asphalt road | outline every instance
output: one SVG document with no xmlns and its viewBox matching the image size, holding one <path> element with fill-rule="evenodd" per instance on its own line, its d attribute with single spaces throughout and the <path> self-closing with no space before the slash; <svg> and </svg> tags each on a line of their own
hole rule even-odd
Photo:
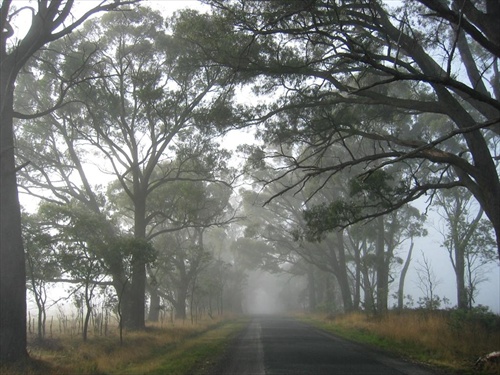
<svg viewBox="0 0 500 375">
<path fill-rule="evenodd" d="M 436 373 L 415 364 L 409 363 L 374 350 L 370 350 L 363 346 L 342 339 L 290 318 L 266 317 L 255 317 L 247 328 L 234 343 L 222 364 L 218 366 L 217 375 L 307 375 L 338 374 L 342 375 L 367 374 L 394 375 L 406 374 L 417 375 L 430 375 Z"/>
</svg>

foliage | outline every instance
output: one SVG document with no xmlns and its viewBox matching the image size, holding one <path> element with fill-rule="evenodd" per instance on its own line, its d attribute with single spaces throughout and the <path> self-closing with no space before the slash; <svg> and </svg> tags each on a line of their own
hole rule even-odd
<svg viewBox="0 0 500 375">
<path fill-rule="evenodd" d="M 450 315 L 450 327 L 457 331 L 458 333 L 468 326 L 476 326 L 480 329 L 489 332 L 493 335 L 500 330 L 500 316 L 494 313 L 486 306 L 479 305 L 473 307 L 470 309 L 453 309 Z"/>
<path fill-rule="evenodd" d="M 267 2 L 263 4 L 242 0 L 231 2 L 212 0 L 214 18 L 185 13 L 183 32 L 208 59 L 221 66 L 233 68 L 243 82 L 249 83 L 257 97 L 254 102 L 264 101 L 266 105 L 248 105 L 255 110 L 251 124 L 259 124 L 258 132 L 266 158 L 278 161 L 274 167 L 278 173 L 266 182 L 282 184 L 282 191 L 303 188 L 321 174 L 326 180 L 346 170 L 361 181 L 373 174 L 373 189 L 363 191 L 381 199 L 376 203 L 366 200 L 369 210 L 359 215 L 368 218 L 386 213 L 436 190 L 464 185 L 475 197 L 496 229 L 497 243 L 500 238 L 500 214 L 492 208 L 500 205 L 497 158 L 499 98 L 497 61 L 500 51 L 493 21 L 498 10 L 494 5 L 461 7 L 437 1 L 404 2 L 399 6 L 378 1 L 333 2 L 328 0 L 311 2 Z M 378 172 L 386 173 L 391 166 L 400 171 L 400 178 L 392 186 L 387 178 L 378 179 Z M 208 34 L 186 26 L 197 22 L 214 31 Z M 232 30 L 231 43 L 226 44 L 221 31 Z M 301 173 L 296 180 L 288 181 L 291 171 Z M 311 189 L 310 197 L 321 189 Z"/>
</svg>

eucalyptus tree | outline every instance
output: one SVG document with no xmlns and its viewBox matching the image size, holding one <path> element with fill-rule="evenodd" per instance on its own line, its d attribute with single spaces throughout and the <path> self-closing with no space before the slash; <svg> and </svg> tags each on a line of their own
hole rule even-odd
<svg viewBox="0 0 500 375">
<path fill-rule="evenodd" d="M 108 236 L 107 223 L 101 216 L 90 210 L 81 202 L 73 200 L 68 205 L 62 205 L 51 203 L 42 204 L 39 208 L 37 216 L 39 229 L 50 235 L 51 241 L 57 249 L 54 254 L 54 258 L 57 262 L 60 277 L 49 281 L 71 283 L 72 293 L 81 305 L 82 317 L 82 338 L 86 342 L 90 319 L 93 309 L 93 301 L 98 286 L 111 284 L 110 278 L 109 257 L 108 250 L 116 239 Z M 126 253 L 115 254 L 115 257 L 126 258 Z"/>
<path fill-rule="evenodd" d="M 224 68 L 210 66 L 201 62 L 175 38 L 168 35 L 162 15 L 147 8 L 139 8 L 136 12 L 113 13 L 87 23 L 81 33 L 66 41 L 79 51 L 86 64 L 81 73 L 86 79 L 71 91 L 71 102 L 47 119 L 57 132 L 53 142 L 49 136 L 49 151 L 38 165 L 38 175 L 32 174 L 29 181 L 42 187 L 49 187 L 53 193 L 85 200 L 99 195 L 89 181 L 88 170 L 82 173 L 83 165 L 93 161 L 104 174 L 109 174 L 131 204 L 131 231 L 137 239 L 149 239 L 152 235 L 148 226 L 160 217 L 166 220 L 165 213 L 158 210 L 147 211 L 155 203 L 151 201 L 156 190 L 172 181 L 193 179 L 230 182 L 231 177 L 224 163 L 229 154 L 219 149 L 215 140 L 217 127 L 221 129 L 224 118 L 222 109 L 231 99 L 231 74 Z M 144 328 L 144 313 L 146 278 L 146 265 L 143 257 L 136 253 L 132 266 L 132 278 L 127 282 L 124 308 L 126 323 L 131 328 Z M 70 57 L 65 60 L 50 62 L 63 71 L 75 64 L 75 59 Z M 75 189 L 70 173 L 74 173 L 83 188 Z M 94 210 L 103 212 L 103 207 L 91 203 Z M 64 146 L 65 153 L 56 152 L 61 142 Z M 56 178 L 47 171 L 47 167 L 56 172 Z M 49 167 L 44 161 L 50 159 Z M 57 175 L 62 182 L 57 184 Z"/>
<path fill-rule="evenodd" d="M 49 232 L 40 227 L 37 216 L 24 213 L 22 217 L 22 224 L 26 261 L 27 289 L 31 291 L 38 309 L 37 320 L 37 339 L 42 341 L 45 337 L 47 312 L 48 292 L 52 281 L 60 276 L 61 270 L 56 253 L 55 244 Z"/>
<path fill-rule="evenodd" d="M 20 210 L 17 187 L 16 174 L 21 166 L 16 166 L 13 123 L 15 118 L 27 117 L 32 118 L 48 112 L 61 104 L 68 86 L 76 82 L 69 77 L 59 80 L 61 91 L 55 96 L 56 100 L 37 113 L 23 114 L 14 109 L 14 101 L 17 79 L 20 72 L 33 56 L 51 42 L 59 39 L 71 33 L 87 19 L 96 13 L 118 9 L 125 5 L 135 4 L 135 0 L 103 1 L 85 10 L 81 16 L 73 16 L 74 1 L 53 0 L 47 1 L 40 0 L 19 8 L 10 0 L 3 0 L 0 9 L 0 163 L 0 273 L 2 280 L 0 287 L 0 361 L 14 361 L 27 357 L 26 346 L 26 300 L 24 254 L 22 240 Z M 16 33 L 17 23 L 21 14 L 31 15 L 30 21 L 24 21 L 28 32 L 23 36 Z M 72 76 L 77 80 L 78 76 Z"/>
<path fill-rule="evenodd" d="M 442 245 L 448 252 L 455 274 L 457 298 L 457 307 L 461 309 L 472 308 L 474 300 L 477 294 L 477 288 L 478 284 L 487 280 L 484 270 L 486 265 L 495 260 L 495 242 L 492 235 L 492 229 L 490 223 L 483 218 L 483 211 L 481 207 L 474 207 L 475 203 L 470 192 L 462 188 L 457 188 L 447 191 L 443 191 L 438 194 L 435 201 L 435 206 L 444 224 L 439 230 L 443 237 Z"/>
<path fill-rule="evenodd" d="M 158 260 L 151 266 L 150 278 L 159 295 L 166 299 L 174 306 L 176 319 L 185 319 L 188 294 L 202 271 L 207 267 L 213 258 L 213 254 L 205 245 L 205 233 L 209 228 L 226 226 L 234 220 L 234 213 L 229 201 L 232 192 L 231 188 L 219 183 L 211 183 L 200 181 L 178 181 L 160 189 L 162 196 L 157 195 L 157 206 L 166 201 L 170 208 L 161 210 L 169 219 L 156 222 L 151 237 L 158 251 Z"/>
<path fill-rule="evenodd" d="M 500 7 L 497 1 L 445 1 L 435 0 L 405 1 L 397 6 L 377 0 L 336 1 L 330 0 L 296 2 L 271 1 L 263 3 L 243 0 L 230 2 L 211 0 L 215 17 L 198 19 L 200 26 L 187 30 L 185 39 L 193 42 L 211 60 L 240 72 L 243 80 L 255 77 L 255 91 L 277 99 L 270 105 L 258 107 L 254 122 L 263 123 L 267 143 L 273 139 L 278 143 L 294 143 L 305 141 L 314 151 L 315 158 L 296 159 L 294 154 L 282 152 L 293 164 L 287 169 L 304 171 L 304 176 L 295 186 L 300 186 L 318 174 L 332 175 L 354 166 L 362 166 L 361 177 L 366 177 L 395 163 L 406 171 L 398 189 L 392 192 L 390 205 L 380 207 L 368 216 L 384 214 L 437 189 L 465 186 L 480 204 L 495 229 L 499 257 L 500 253 L 500 182 L 497 168 L 500 107 L 500 77 L 498 66 L 500 51 L 497 24 Z M 375 140 L 380 145 L 367 155 L 358 155 L 343 141 L 354 138 Z M 333 145 L 344 147 L 347 155 L 328 165 L 318 165 L 323 151 Z M 448 146 L 451 139 L 460 145 L 460 151 Z M 222 33 L 232 35 L 227 39 L 221 38 Z M 362 211 L 355 220 L 364 218 Z M 454 170 L 453 179 L 447 172 Z M 348 112 L 358 114 L 346 116 Z"/>
<path fill-rule="evenodd" d="M 344 311 L 352 310 L 352 294 L 350 288 L 348 276 L 344 238 L 344 234 L 342 230 L 330 235 L 323 232 L 317 236 L 308 232 L 304 209 L 313 202 L 307 202 L 307 197 L 304 192 L 299 189 L 282 194 L 271 200 L 272 196 L 279 193 L 280 187 L 275 185 L 265 185 L 260 192 L 249 190 L 241 192 L 246 220 L 241 223 L 245 226 L 245 238 L 238 239 L 234 244 L 235 249 L 239 251 L 243 259 L 253 266 L 272 272 L 283 272 L 291 265 L 296 265 L 304 261 L 327 273 L 333 274 L 338 283 L 341 292 Z M 252 160 L 255 166 L 259 166 L 260 170 L 252 173 L 257 185 L 268 176 L 277 173 L 269 163 L 264 169 L 263 161 Z M 316 195 L 331 198 L 333 193 L 330 185 Z M 291 173 L 287 178 L 291 179 L 295 178 Z M 318 182 L 315 186 L 320 186 L 322 182 Z M 336 193 L 339 187 L 334 187 Z"/>
<path fill-rule="evenodd" d="M 211 259 L 211 255 L 203 246 L 203 228 L 187 228 L 171 234 L 162 236 L 161 241 L 157 240 L 156 245 L 159 249 L 159 256 L 155 266 L 154 279 L 158 289 L 158 294 L 170 302 L 174 308 L 176 319 L 186 319 L 186 311 L 189 293 L 197 277 L 204 268 L 207 267 Z"/>
<path fill-rule="evenodd" d="M 317 176 L 309 179 L 307 187 L 291 189 L 284 193 L 280 190 L 295 183 L 292 179 L 301 180 L 300 172 L 290 173 L 279 179 L 283 186 L 276 184 L 265 184 L 259 193 L 251 191 L 244 192 L 243 197 L 245 212 L 248 217 L 246 235 L 268 242 L 268 246 L 252 247 L 261 252 L 256 254 L 264 265 L 267 259 L 278 263 L 291 262 L 295 255 L 322 270 L 335 275 L 342 297 L 344 310 L 348 311 L 359 307 L 361 287 L 364 292 L 365 308 L 383 313 L 387 309 L 389 288 L 396 260 L 396 252 L 406 239 L 426 234 L 423 228 L 424 217 L 413 207 L 406 205 L 383 216 L 374 215 L 372 222 L 342 229 L 344 225 L 362 212 L 372 212 L 376 208 L 387 204 L 389 192 L 394 190 L 401 171 L 393 167 L 386 172 L 377 171 L 363 181 L 356 179 L 350 180 L 350 175 L 345 172 L 332 177 Z M 266 170 L 262 161 L 258 161 L 258 152 L 254 152 L 253 159 L 249 162 L 264 169 L 252 172 L 256 182 L 272 180 L 278 169 L 291 162 L 281 159 L 272 163 L 268 163 Z M 329 163 L 342 156 L 344 151 L 333 145 L 329 150 L 322 151 L 321 166 Z M 306 158 L 312 154 L 310 148 L 287 146 L 295 149 L 295 159 Z M 378 147 L 377 142 L 365 141 L 356 145 L 358 153 Z M 248 253 L 253 254 L 251 244 L 242 244 L 238 247 L 246 248 Z M 354 140 L 346 139 L 345 144 L 350 146 Z M 326 212 L 324 206 L 330 206 Z"/>
</svg>

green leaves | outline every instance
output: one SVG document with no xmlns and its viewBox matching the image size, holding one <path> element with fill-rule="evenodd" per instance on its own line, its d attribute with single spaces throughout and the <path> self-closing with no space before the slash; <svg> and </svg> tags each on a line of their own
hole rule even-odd
<svg viewBox="0 0 500 375">
<path fill-rule="evenodd" d="M 126 236 L 122 236 L 113 240 L 110 245 L 107 251 L 109 251 L 111 257 L 118 259 L 125 259 L 130 258 L 132 262 L 136 262 L 139 264 L 149 264 L 154 262 L 157 258 L 158 253 L 151 242 L 144 239 Z"/>
</svg>

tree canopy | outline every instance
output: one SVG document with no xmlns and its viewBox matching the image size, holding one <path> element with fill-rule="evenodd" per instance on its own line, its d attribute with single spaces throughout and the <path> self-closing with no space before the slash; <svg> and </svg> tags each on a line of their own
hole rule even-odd
<svg viewBox="0 0 500 375">
<path fill-rule="evenodd" d="M 358 178 L 362 180 L 373 178 L 374 173 L 384 173 L 393 163 L 404 171 L 390 205 L 378 210 L 382 213 L 437 190 L 460 186 L 466 187 L 481 205 L 500 239 L 500 186 L 497 168 L 498 160 L 499 111 L 498 34 L 494 32 L 499 6 L 495 1 L 406 1 L 397 6 L 379 1 L 317 1 L 295 2 L 272 1 L 264 3 L 244 1 L 227 2 L 209 1 L 216 15 L 208 21 L 206 17 L 196 21 L 214 32 L 207 34 L 194 27 L 185 37 L 212 61 L 236 69 L 243 81 L 253 80 L 254 92 L 271 97 L 271 104 L 254 107 L 255 115 L 252 120 L 263 125 L 260 134 L 265 143 L 279 145 L 267 157 L 281 157 L 287 165 L 282 177 L 292 170 L 304 171 L 303 177 L 294 184 L 299 187 L 319 174 L 332 175 L 359 166 Z M 324 163 L 323 154 L 334 147 L 344 151 L 334 163 Z M 295 144 L 305 144 L 311 152 L 299 155 Z M 220 36 L 230 31 L 231 37 L 228 41 Z M 195 20 L 186 18 L 187 24 Z"/>
</svg>

